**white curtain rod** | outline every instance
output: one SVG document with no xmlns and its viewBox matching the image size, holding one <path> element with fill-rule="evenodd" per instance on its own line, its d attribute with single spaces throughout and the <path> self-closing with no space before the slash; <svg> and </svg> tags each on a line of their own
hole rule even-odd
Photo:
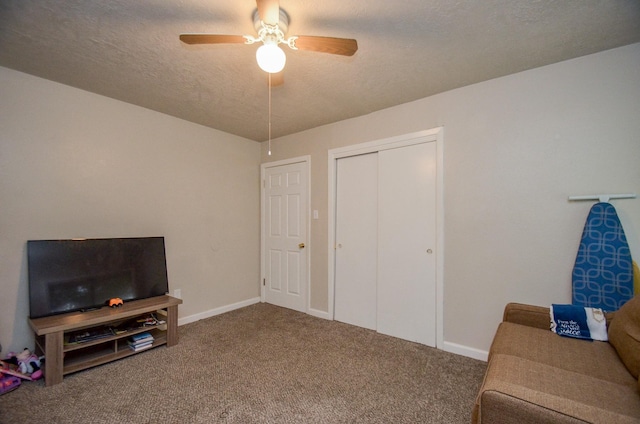
<svg viewBox="0 0 640 424">
<path fill-rule="evenodd" d="M 631 193 L 627 194 L 601 194 L 591 195 L 569 196 L 568 200 L 572 201 L 589 200 L 598 200 L 601 202 L 607 202 L 611 199 L 621 199 L 636 198 L 636 193 Z"/>
</svg>

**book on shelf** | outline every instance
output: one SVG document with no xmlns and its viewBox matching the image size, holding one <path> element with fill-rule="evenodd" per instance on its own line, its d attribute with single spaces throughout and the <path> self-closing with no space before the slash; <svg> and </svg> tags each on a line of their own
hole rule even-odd
<svg viewBox="0 0 640 424">
<path fill-rule="evenodd" d="M 155 339 L 154 338 L 151 333 L 147 332 L 142 332 L 144 333 L 140 333 L 132 335 L 129 340 L 134 343 L 139 343 L 148 341 L 152 341 Z"/>
<path fill-rule="evenodd" d="M 135 347 L 146 344 L 150 344 L 154 342 L 154 339 L 152 338 L 148 339 L 146 339 L 135 342 L 130 340 L 128 341 L 127 342 L 128 345 L 134 347 Z"/>
<path fill-rule="evenodd" d="M 153 340 L 142 343 L 135 344 L 133 343 L 129 343 L 129 345 L 130 349 L 137 352 L 148 348 L 153 346 Z"/>
<path fill-rule="evenodd" d="M 154 341 L 154 338 L 151 333 L 147 332 L 135 334 L 129 338 L 127 342 L 129 346 L 132 350 L 137 351 L 145 349 L 152 346 Z"/>
</svg>

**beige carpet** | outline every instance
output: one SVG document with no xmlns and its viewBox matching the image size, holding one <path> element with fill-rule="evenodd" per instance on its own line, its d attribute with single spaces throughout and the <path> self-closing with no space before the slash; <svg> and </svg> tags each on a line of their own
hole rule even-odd
<svg viewBox="0 0 640 424">
<path fill-rule="evenodd" d="M 26 382 L 18 389 L 0 397 L 0 424 L 43 423 L 419 423 L 469 423 L 474 400 L 486 367 L 485 363 L 345 324 L 325 320 L 266 304 L 255 305 L 179 327 L 180 343 L 172 348 L 161 347 L 106 365 L 67 376 L 61 384 L 46 388 L 43 382 Z"/>
</svg>

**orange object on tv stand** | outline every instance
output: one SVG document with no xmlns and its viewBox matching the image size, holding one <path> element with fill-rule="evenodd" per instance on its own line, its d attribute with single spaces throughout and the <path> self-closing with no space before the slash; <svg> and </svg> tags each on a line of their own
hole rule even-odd
<svg viewBox="0 0 640 424">
<path fill-rule="evenodd" d="M 120 298 L 113 298 L 109 300 L 109 306 L 112 307 L 118 307 L 123 305 L 123 300 Z"/>
</svg>

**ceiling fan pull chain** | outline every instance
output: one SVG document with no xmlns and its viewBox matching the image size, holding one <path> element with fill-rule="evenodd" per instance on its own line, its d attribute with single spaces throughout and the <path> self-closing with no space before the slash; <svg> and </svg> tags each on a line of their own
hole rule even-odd
<svg viewBox="0 0 640 424">
<path fill-rule="evenodd" d="M 268 93 L 268 104 L 269 102 L 268 111 L 268 156 L 271 156 L 271 73 L 268 73 L 269 82 L 268 87 L 269 92 Z"/>
</svg>

